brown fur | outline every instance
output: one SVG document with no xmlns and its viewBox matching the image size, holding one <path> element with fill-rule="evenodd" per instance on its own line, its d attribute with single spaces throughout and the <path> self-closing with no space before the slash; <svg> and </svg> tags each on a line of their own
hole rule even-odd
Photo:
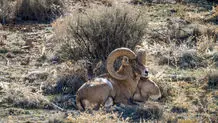
<svg viewBox="0 0 218 123">
<path fill-rule="evenodd" d="M 161 93 L 159 88 L 156 83 L 151 80 L 148 78 L 141 78 L 139 81 L 139 82 L 137 86 L 136 92 L 134 93 L 133 100 L 136 101 L 144 102 L 147 101 L 147 100 L 149 97 L 155 100 L 156 100 L 161 97 Z"/>
<path fill-rule="evenodd" d="M 141 63 L 136 59 L 127 61 L 124 59 L 120 68 L 117 72 L 117 73 L 122 75 L 126 75 L 129 77 L 125 80 L 118 80 L 114 78 L 108 74 L 105 74 L 99 77 L 104 78 L 105 78 L 109 80 L 113 86 L 113 89 L 107 84 L 103 82 L 94 81 L 92 80 L 86 83 L 78 90 L 77 94 L 76 103 L 79 110 L 83 110 L 89 108 L 93 109 L 97 109 L 101 106 L 99 105 L 104 105 L 108 100 L 109 98 L 113 98 L 113 102 L 115 103 L 119 103 L 128 104 L 128 101 L 133 95 L 136 90 L 138 82 L 140 78 L 142 73 L 145 69 L 144 65 L 138 63 Z"/>
</svg>

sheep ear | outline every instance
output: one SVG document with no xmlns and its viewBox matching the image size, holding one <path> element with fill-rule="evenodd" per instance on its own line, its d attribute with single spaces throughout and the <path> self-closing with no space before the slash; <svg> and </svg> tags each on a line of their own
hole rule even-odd
<svg viewBox="0 0 218 123">
<path fill-rule="evenodd" d="M 129 58 L 125 56 L 124 56 L 122 60 L 122 65 L 126 66 L 129 65 Z"/>
</svg>

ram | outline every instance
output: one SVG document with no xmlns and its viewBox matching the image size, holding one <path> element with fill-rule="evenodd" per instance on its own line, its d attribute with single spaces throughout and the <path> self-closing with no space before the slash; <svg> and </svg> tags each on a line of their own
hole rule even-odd
<svg viewBox="0 0 218 123">
<path fill-rule="evenodd" d="M 129 100 L 133 95 L 136 90 L 138 83 L 139 79 L 142 77 L 147 77 L 148 73 L 148 72 L 146 68 L 142 63 L 143 63 L 141 60 L 143 56 L 139 54 L 140 55 L 137 55 L 131 50 L 127 48 L 118 48 L 111 52 L 107 58 L 106 68 L 107 68 L 108 73 L 92 79 L 81 86 L 78 90 L 76 96 L 76 103 L 77 107 L 79 110 L 90 109 L 97 109 L 102 105 L 107 107 L 113 105 L 114 103 L 118 103 L 129 104 Z M 117 71 L 115 71 L 114 67 L 114 63 L 119 57 L 123 57 L 121 63 L 121 65 Z"/>
<path fill-rule="evenodd" d="M 143 102 L 147 101 L 149 97 L 154 100 L 156 100 L 161 97 L 161 93 L 160 89 L 157 84 L 148 78 L 146 77 L 141 77 L 138 83 L 136 91 L 134 94 L 132 100 L 133 98 L 133 101 Z"/>
</svg>

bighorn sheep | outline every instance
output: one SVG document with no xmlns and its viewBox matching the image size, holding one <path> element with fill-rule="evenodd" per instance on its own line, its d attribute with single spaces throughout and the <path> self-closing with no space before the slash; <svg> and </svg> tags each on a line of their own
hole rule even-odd
<svg viewBox="0 0 218 123">
<path fill-rule="evenodd" d="M 108 73 L 93 79 L 87 82 L 79 88 L 79 89 L 76 95 L 76 104 L 79 110 L 83 110 L 89 108 L 93 109 L 98 109 L 100 105 L 109 106 L 113 105 L 113 103 L 119 103 L 128 104 L 130 99 L 133 95 L 136 90 L 140 77 L 145 77 L 149 74 L 146 68 L 142 63 L 141 58 L 142 60 L 142 55 L 136 55 L 134 52 L 127 48 L 119 48 L 117 49 L 116 49 L 110 53 L 107 59 L 107 69 Z M 123 55 L 122 63 L 118 71 L 115 71 L 114 67 L 114 63 L 117 58 L 122 57 Z"/>
<path fill-rule="evenodd" d="M 149 97 L 154 100 L 156 100 L 161 97 L 161 92 L 159 88 L 156 83 L 149 79 L 150 78 L 141 77 L 138 83 L 136 91 L 134 94 L 132 99 L 135 101 L 143 102 L 147 101 L 147 100 Z"/>
</svg>

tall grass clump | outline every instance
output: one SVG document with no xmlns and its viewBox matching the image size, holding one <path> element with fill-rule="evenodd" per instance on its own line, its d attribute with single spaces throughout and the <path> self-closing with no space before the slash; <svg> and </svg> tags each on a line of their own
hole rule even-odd
<svg viewBox="0 0 218 123">
<path fill-rule="evenodd" d="M 108 7 L 104 7 L 100 8 L 88 10 L 83 14 L 79 13 L 73 15 L 73 18 L 69 19 L 68 27 L 66 33 L 67 31 L 67 41 L 63 44 L 61 49 L 59 54 L 62 59 L 72 59 L 76 60 L 81 59 L 87 59 L 91 61 L 101 60 L 105 61 L 109 53 L 113 50 L 120 47 L 127 47 L 133 50 L 135 46 L 140 43 L 145 33 L 146 22 L 141 13 L 136 10 L 131 8 L 130 10 L 119 8 L 112 7 L 106 8 Z"/>
<path fill-rule="evenodd" d="M 20 2 L 18 2 L 17 13 L 16 15 L 18 19 L 23 20 L 28 20 L 41 21 L 45 22 L 46 21 L 50 21 L 54 19 L 62 14 L 63 14 L 63 12 L 64 4 L 62 0 L 20 0 Z"/>
<path fill-rule="evenodd" d="M 53 20 L 63 14 L 65 8 L 64 6 L 64 2 L 60 0 L 1 0 L 0 3 L 0 23 L 4 24 L 9 23 L 14 23 L 18 21 L 20 22 L 29 21 L 29 20 L 33 21 L 44 22 L 48 22 Z"/>
<path fill-rule="evenodd" d="M 0 0 L 0 23 L 4 24 L 8 22 L 9 21 L 14 19 L 15 13 L 16 12 L 15 9 L 16 8 L 15 5 L 16 5 L 14 1 L 12 0 Z"/>
</svg>

